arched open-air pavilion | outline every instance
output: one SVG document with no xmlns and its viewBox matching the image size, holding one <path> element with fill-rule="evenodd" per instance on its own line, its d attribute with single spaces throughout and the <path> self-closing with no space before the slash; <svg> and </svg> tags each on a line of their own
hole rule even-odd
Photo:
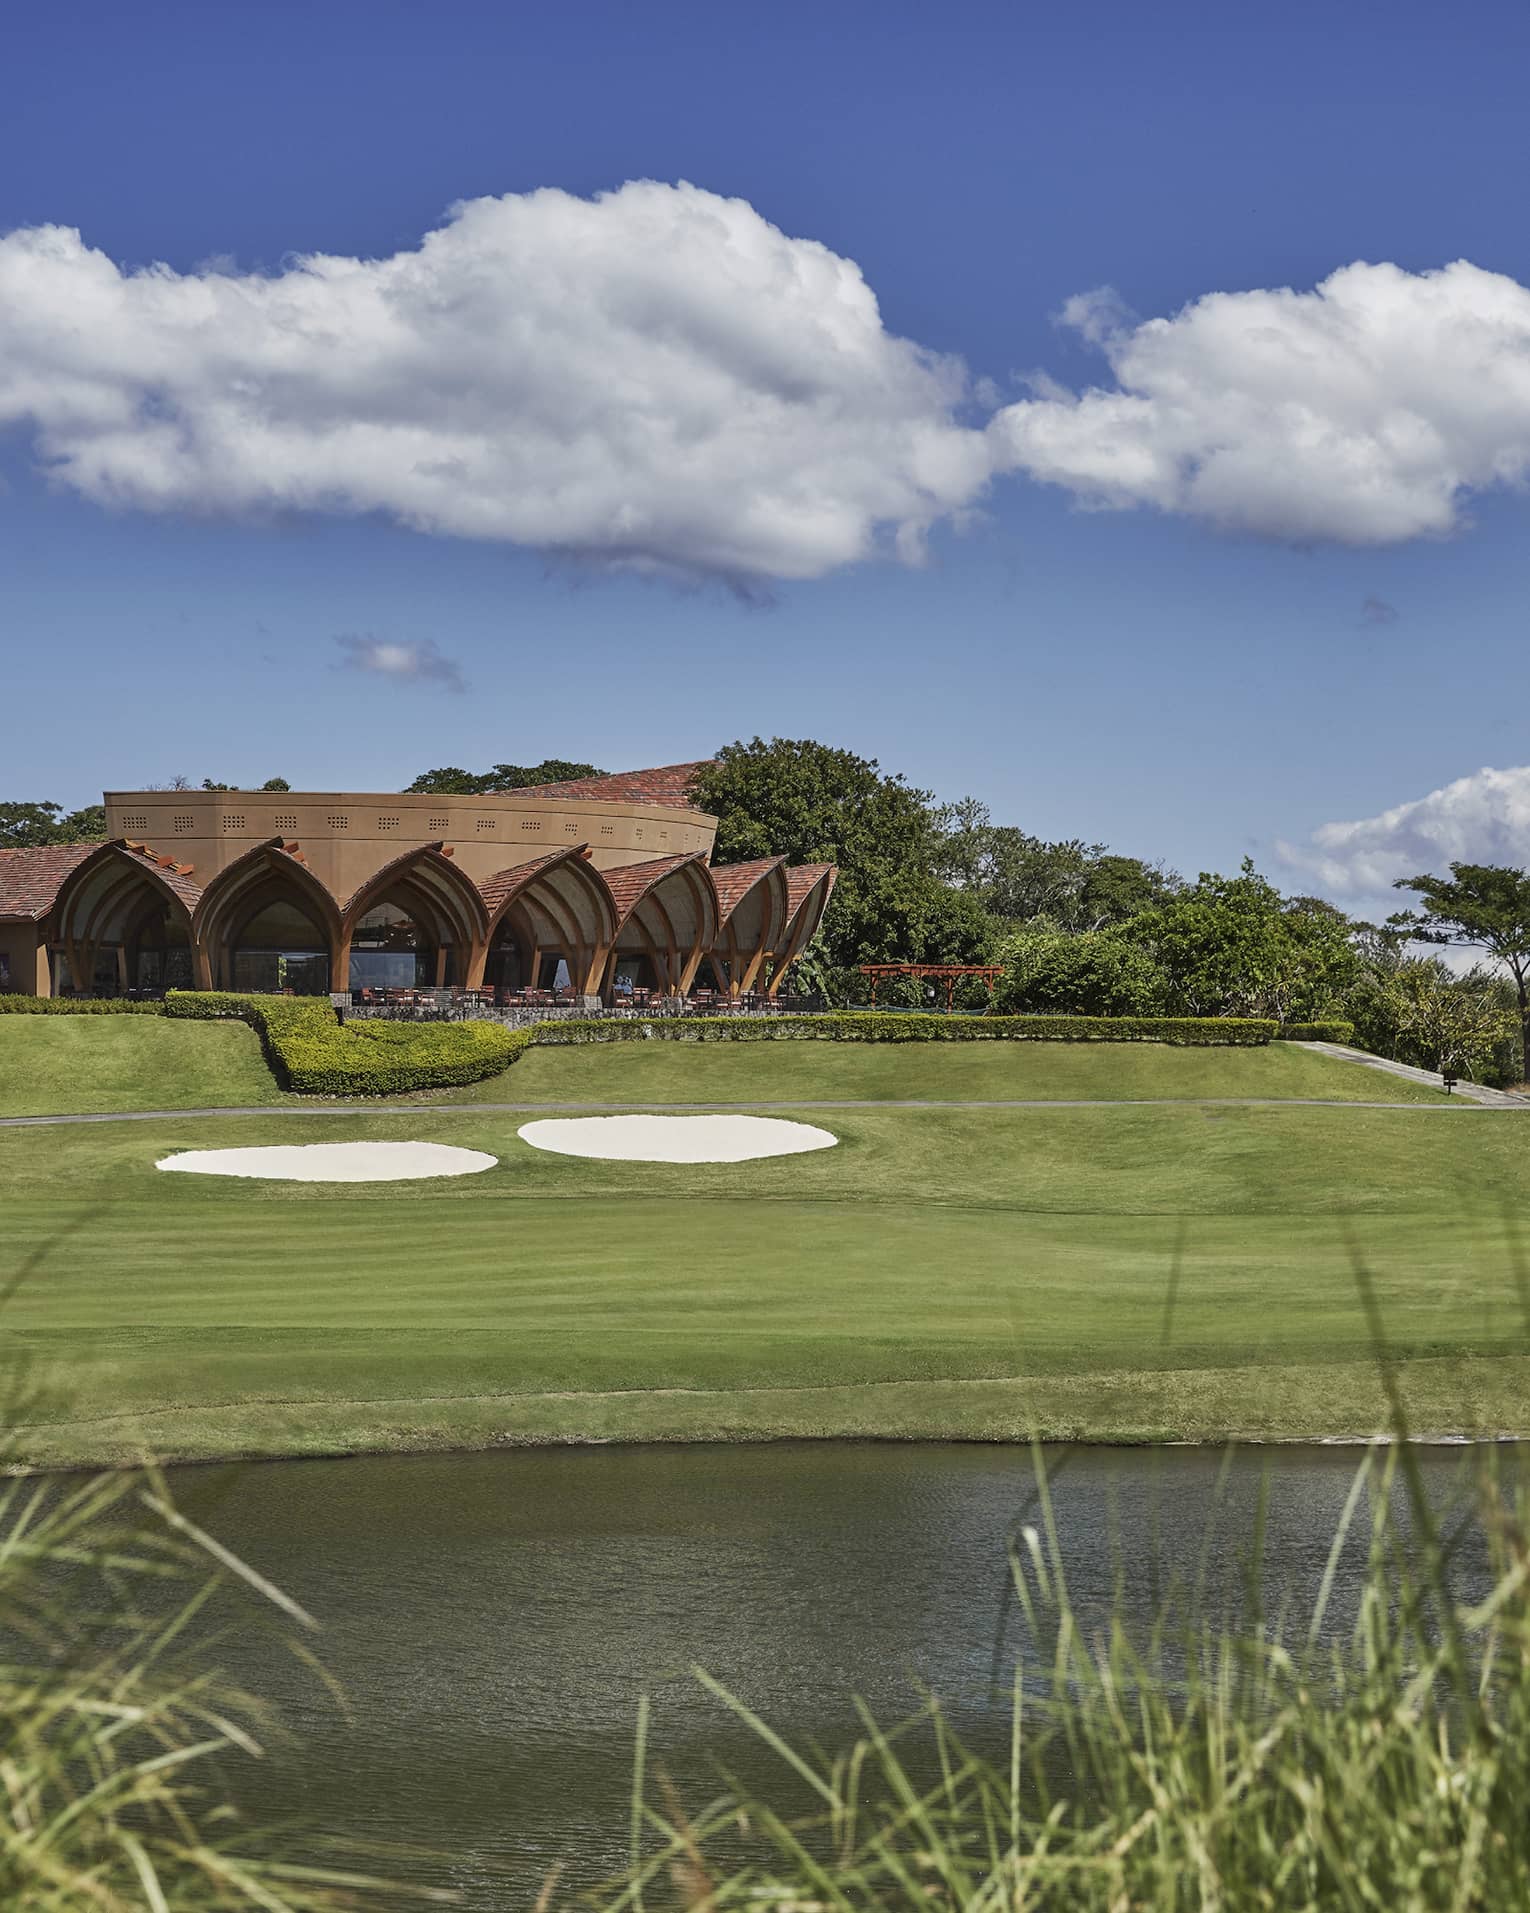
<svg viewBox="0 0 1530 1913">
<path fill-rule="evenodd" d="M 348 996 L 362 1008 L 384 998 L 446 992 L 471 999 L 463 1008 L 556 1004 L 588 1009 L 691 998 L 732 1008 L 779 995 L 788 969 L 817 929 L 834 880 L 831 865 L 792 869 L 779 856 L 713 867 L 717 820 L 695 806 L 695 763 L 484 794 L 153 790 L 106 794 L 106 841 L 0 850 L 0 989 L 78 994 L 158 994 L 175 987 Z"/>
</svg>

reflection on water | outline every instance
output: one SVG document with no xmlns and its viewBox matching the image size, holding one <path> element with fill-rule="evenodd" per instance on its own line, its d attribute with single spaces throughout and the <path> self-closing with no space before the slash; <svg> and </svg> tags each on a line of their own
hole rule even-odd
<svg viewBox="0 0 1530 1913">
<path fill-rule="evenodd" d="M 962 1730 L 982 1740 L 1003 1730 L 1005 1696 L 1022 1633 L 1008 1590 L 1007 1550 L 1020 1522 L 1036 1520 L 1033 1466 L 1026 1450 L 1005 1446 L 831 1444 L 508 1451 L 490 1455 L 283 1463 L 179 1474 L 181 1503 L 322 1618 L 321 1655 L 344 1687 L 354 1718 L 345 1723 L 325 1690 L 273 1645 L 242 1640 L 234 1671 L 281 1705 L 298 1747 L 240 1787 L 258 1812 L 300 1811 L 327 1831 L 425 1844 L 452 1856 L 443 1875 L 481 1906 L 526 1905 L 555 1861 L 568 1881 L 594 1882 L 622 1864 L 635 1707 L 652 1694 L 654 1757 L 699 1795 L 721 1758 L 758 1776 L 772 1765 L 688 1672 L 700 1663 L 792 1740 L 831 1743 L 854 1732 L 853 1695 L 892 1722 L 938 1692 Z M 1359 1458 L 1355 1450 L 1291 1449 L 1221 1453 L 1171 1449 L 1052 1451 L 1055 1502 L 1075 1604 L 1086 1617 L 1103 1612 L 1118 1577 L 1129 1609 L 1146 1615 L 1167 1575 L 1205 1573 L 1209 1594 L 1236 1609 L 1260 1495 L 1267 1495 L 1265 1597 L 1309 1608 Z M 1445 1494 L 1460 1477 L 1461 1455 L 1437 1450 L 1424 1458 L 1432 1489 Z M 1338 1617 L 1362 1559 L 1357 1539 L 1339 1583 Z"/>
</svg>

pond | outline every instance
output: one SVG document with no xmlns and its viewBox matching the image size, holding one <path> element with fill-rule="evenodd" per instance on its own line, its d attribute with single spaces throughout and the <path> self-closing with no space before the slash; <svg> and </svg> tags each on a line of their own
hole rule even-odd
<svg viewBox="0 0 1530 1913">
<path fill-rule="evenodd" d="M 321 1831 L 421 1844 L 447 1856 L 418 1869 L 480 1906 L 529 1905 L 549 1868 L 561 1862 L 565 1884 L 592 1884 L 622 1864 L 637 1701 L 653 1696 L 652 1754 L 698 1802 L 714 1791 L 717 1756 L 766 1778 L 777 1768 L 689 1671 L 700 1663 L 792 1741 L 831 1744 L 854 1733 L 853 1695 L 889 1724 L 914 1711 L 926 1689 L 940 1695 L 961 1729 L 981 1740 L 1003 1732 L 1006 1690 L 1023 1633 L 1009 1591 L 1008 1550 L 1021 1522 L 1036 1520 L 1033 1462 L 1024 1448 L 931 1444 L 806 1444 L 522 1450 L 480 1455 L 291 1462 L 178 1473 L 181 1503 L 323 1620 L 318 1650 L 347 1695 L 349 1722 L 324 1687 L 274 1643 L 241 1640 L 234 1671 L 280 1705 L 297 1741 L 239 1787 L 253 1811 L 303 1814 Z M 1166 1574 L 1204 1571 L 1211 1596 L 1237 1610 L 1257 1507 L 1267 1500 L 1265 1593 L 1308 1610 L 1360 1455 L 1355 1449 L 1284 1448 L 1222 1453 L 1196 1449 L 1049 1451 L 1059 1526 L 1076 1606 L 1098 1616 L 1119 1573 L 1128 1607 L 1146 1615 Z M 1430 1450 L 1423 1460 L 1432 1491 L 1445 1496 L 1462 1475 L 1460 1451 Z M 1358 1541 L 1346 1554 L 1336 1614 L 1362 1565 Z"/>
</svg>

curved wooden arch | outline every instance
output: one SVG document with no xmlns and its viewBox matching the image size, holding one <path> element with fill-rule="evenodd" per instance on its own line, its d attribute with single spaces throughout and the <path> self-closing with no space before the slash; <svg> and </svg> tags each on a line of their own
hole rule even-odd
<svg viewBox="0 0 1530 1913">
<path fill-rule="evenodd" d="M 791 966 L 809 943 L 820 925 L 838 875 L 837 867 L 829 864 L 799 866 L 787 872 L 790 913 L 780 946 L 772 954 L 772 967 L 766 995 L 773 998 L 777 995 Z"/>
<path fill-rule="evenodd" d="M 126 982 L 127 947 L 135 922 L 143 918 L 146 895 L 162 906 L 168 904 L 172 921 L 184 930 L 188 945 L 192 943 L 192 913 L 200 893 L 183 872 L 126 839 L 114 839 L 96 848 L 64 878 L 49 914 L 49 941 L 62 945 L 74 989 L 88 991 L 92 986 L 96 964 L 103 946 L 119 949 L 119 982 Z"/>
<path fill-rule="evenodd" d="M 437 919 L 437 944 L 449 943 L 456 948 L 459 978 L 481 974 L 488 941 L 488 917 L 483 897 L 438 841 L 404 851 L 357 888 L 341 909 L 342 946 L 333 986 L 338 990 L 348 989 L 351 946 L 355 931 L 369 910 L 393 894 L 412 892 L 427 904 Z M 443 922 L 450 934 L 443 940 L 438 933 Z"/>
<path fill-rule="evenodd" d="M 698 851 L 619 868 L 607 873 L 607 881 L 618 907 L 618 923 L 607 966 L 605 989 L 609 993 L 619 953 L 630 952 L 648 956 L 666 994 L 685 995 L 690 990 L 702 958 L 716 944 L 721 913 L 718 895 L 704 852 Z"/>
<path fill-rule="evenodd" d="M 211 988 L 217 978 L 223 987 L 232 987 L 229 971 L 232 937 L 241 923 L 237 914 L 246 900 L 254 910 L 288 892 L 296 897 L 305 914 L 315 914 L 316 927 L 327 937 L 331 987 L 340 971 L 344 937 L 340 908 L 331 893 L 309 869 L 284 847 L 284 840 L 278 837 L 257 844 L 216 874 L 203 891 L 192 918 L 193 952 L 200 987 Z"/>
<path fill-rule="evenodd" d="M 785 857 L 774 857 L 710 869 L 721 909 L 718 936 L 709 953 L 713 968 L 731 996 L 752 990 L 767 955 L 782 941 L 789 915 L 789 889 Z"/>
<path fill-rule="evenodd" d="M 618 924 L 618 906 L 602 873 L 588 861 L 588 845 L 571 845 L 493 875 L 479 886 L 486 910 L 485 958 L 505 920 L 520 920 L 533 978 L 543 952 L 557 950 L 568 963 L 577 993 L 591 996 L 599 989 Z M 482 982 L 483 960 L 471 982 Z"/>
</svg>

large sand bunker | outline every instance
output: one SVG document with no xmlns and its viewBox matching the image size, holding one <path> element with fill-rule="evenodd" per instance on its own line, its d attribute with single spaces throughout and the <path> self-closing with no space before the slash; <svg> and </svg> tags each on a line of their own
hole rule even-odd
<svg viewBox="0 0 1530 1913">
<path fill-rule="evenodd" d="M 628 1115 L 540 1120 L 525 1124 L 517 1131 L 521 1139 L 536 1148 L 560 1154 L 609 1160 L 685 1163 L 733 1162 L 816 1151 L 836 1146 L 838 1138 L 824 1129 L 800 1122 L 738 1114 L 675 1115 Z"/>
<path fill-rule="evenodd" d="M 483 1152 L 431 1143 L 366 1141 L 185 1151 L 157 1161 L 160 1170 L 217 1176 L 327 1183 L 356 1183 L 410 1180 L 475 1174 L 494 1167 L 499 1159 Z"/>
</svg>

